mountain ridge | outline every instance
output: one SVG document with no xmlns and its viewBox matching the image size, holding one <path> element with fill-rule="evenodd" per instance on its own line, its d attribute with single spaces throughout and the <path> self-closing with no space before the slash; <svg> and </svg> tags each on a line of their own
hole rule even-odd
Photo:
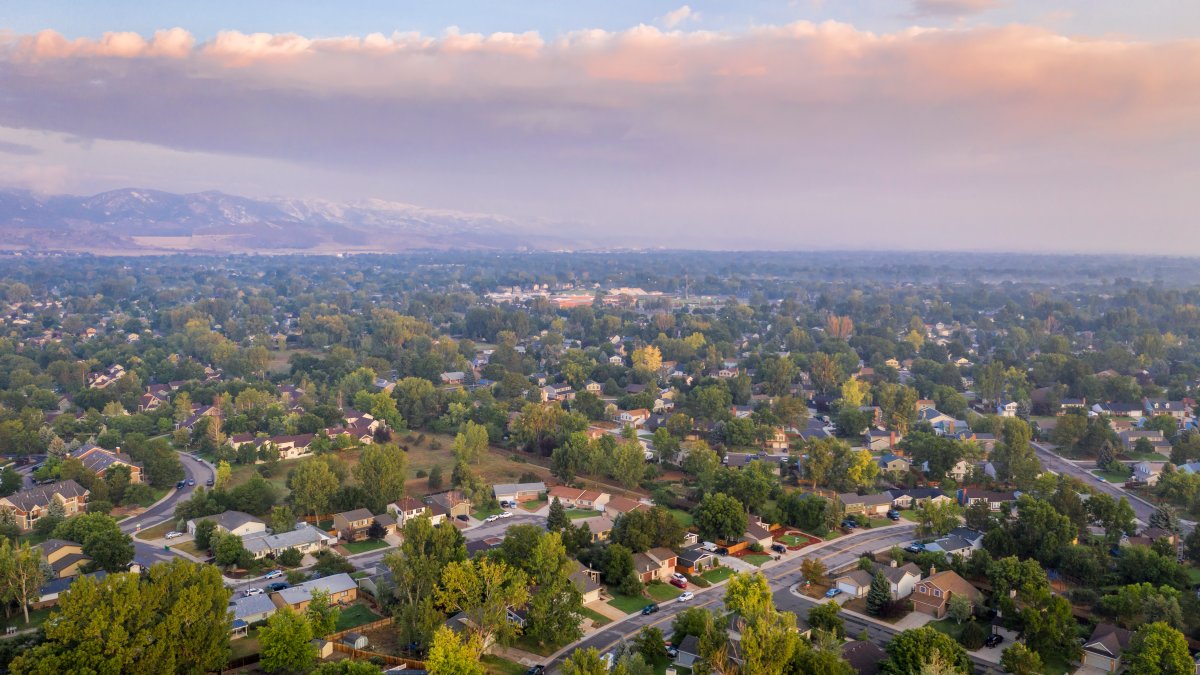
<svg viewBox="0 0 1200 675">
<path fill-rule="evenodd" d="M 547 247 L 546 237 L 508 217 L 426 207 L 377 199 L 342 202 L 317 199 L 251 198 L 215 191 L 182 194 L 142 188 L 122 188 L 90 195 L 42 195 L 26 190 L 0 188 L 0 250 L 93 252 L 98 253 L 179 253 L 390 252 L 423 249 L 480 249 L 517 250 Z"/>
</svg>

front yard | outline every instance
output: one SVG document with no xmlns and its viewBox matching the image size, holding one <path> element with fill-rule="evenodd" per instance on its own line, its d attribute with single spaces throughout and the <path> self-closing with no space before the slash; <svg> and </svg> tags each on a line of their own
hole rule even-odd
<svg viewBox="0 0 1200 675">
<path fill-rule="evenodd" d="M 684 528 L 690 528 L 693 524 L 694 520 L 692 514 L 686 511 L 674 508 L 668 510 Z"/>
<path fill-rule="evenodd" d="M 612 622 L 609 618 L 587 607 L 583 607 L 581 613 L 586 617 L 591 620 L 596 627 L 600 627 Z"/>
<path fill-rule="evenodd" d="M 385 548 L 389 545 L 386 541 L 377 539 L 368 539 L 355 542 L 346 542 L 341 545 L 352 554 L 357 554 L 380 549 Z"/>
<path fill-rule="evenodd" d="M 362 604 L 355 604 L 347 608 L 343 608 L 336 623 L 335 632 L 346 630 L 376 621 L 382 617 L 374 612 L 368 607 Z"/>
<path fill-rule="evenodd" d="M 641 611 L 650 602 L 647 598 L 630 596 L 620 594 L 616 593 L 612 593 L 613 598 L 608 601 L 609 605 L 627 614 L 630 614 Z"/>
<path fill-rule="evenodd" d="M 752 553 L 741 557 L 744 562 L 757 566 L 761 566 L 767 562 L 771 561 L 773 559 L 771 555 L 756 553 Z"/>
<path fill-rule="evenodd" d="M 672 585 L 659 582 L 648 584 L 646 590 L 648 595 L 657 602 L 661 602 L 673 600 L 682 594 L 682 590 Z"/>
<path fill-rule="evenodd" d="M 573 520 L 590 518 L 602 515 L 600 511 L 585 509 L 574 509 L 567 511 L 568 518 Z"/>
<path fill-rule="evenodd" d="M 733 575 L 733 570 L 728 567 L 721 566 L 706 571 L 699 575 L 702 579 L 711 584 L 717 584 L 727 579 Z"/>
</svg>

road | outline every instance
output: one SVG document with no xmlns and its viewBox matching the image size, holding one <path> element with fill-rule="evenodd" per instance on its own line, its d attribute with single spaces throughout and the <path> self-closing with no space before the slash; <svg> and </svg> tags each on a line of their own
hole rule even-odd
<svg viewBox="0 0 1200 675">
<path fill-rule="evenodd" d="M 1032 445 L 1043 467 L 1061 474 L 1069 475 L 1079 479 L 1085 484 L 1118 500 L 1122 497 L 1126 497 L 1134 511 L 1137 519 L 1147 525 L 1156 507 L 1134 495 L 1130 494 L 1120 486 L 1105 481 L 1086 469 L 1054 452 L 1052 444 L 1033 442 Z"/>
<path fill-rule="evenodd" d="M 178 502 L 190 498 L 195 489 L 210 479 L 215 479 L 215 472 L 210 465 L 185 453 L 178 453 L 187 477 L 195 482 L 196 486 L 186 486 L 181 489 L 172 489 L 165 498 L 138 516 L 127 519 L 120 524 L 121 530 L 131 535 L 141 529 L 149 528 L 173 517 L 175 507 Z M 135 561 L 148 565 L 157 562 L 166 562 L 176 557 L 174 553 L 134 538 L 135 552 Z"/>
<path fill-rule="evenodd" d="M 791 554 L 782 561 L 763 570 L 773 592 L 775 603 L 780 610 L 793 612 L 803 619 L 816 601 L 793 594 L 790 589 L 803 580 L 799 570 L 801 560 L 815 558 L 822 560 L 830 571 L 854 563 L 862 554 L 911 542 L 915 531 L 915 524 L 906 524 L 882 532 L 862 531 L 819 549 L 810 554 Z M 559 652 L 547 665 L 552 672 L 559 672 L 562 661 L 577 648 L 595 648 L 603 654 L 623 641 L 631 639 L 646 626 L 656 626 L 669 636 L 671 623 L 677 614 L 690 607 L 702 607 L 718 611 L 723 609 L 724 586 L 716 586 L 706 589 L 692 589 L 696 596 L 692 603 L 668 602 L 660 604 L 660 611 L 650 615 L 635 614 L 586 637 L 570 647 Z M 859 617 L 842 612 L 848 635 L 856 635 L 865 629 L 872 641 L 882 647 L 899 631 L 867 621 Z M 1000 673 L 995 665 L 972 656 L 978 673 Z"/>
</svg>

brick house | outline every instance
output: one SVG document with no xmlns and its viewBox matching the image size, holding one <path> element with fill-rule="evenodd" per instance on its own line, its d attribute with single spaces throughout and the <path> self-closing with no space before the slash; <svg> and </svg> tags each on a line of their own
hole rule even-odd
<svg viewBox="0 0 1200 675">
<path fill-rule="evenodd" d="M 57 501 L 62 504 L 65 516 L 69 517 L 84 512 L 90 492 L 72 479 L 68 479 L 19 491 L 7 497 L 0 498 L 0 507 L 11 511 L 18 526 L 23 531 L 31 530 L 38 520 L 49 512 L 50 503 Z"/>
<path fill-rule="evenodd" d="M 939 572 L 931 568 L 931 575 L 917 583 L 911 596 L 915 610 L 932 616 L 939 619 L 945 617 L 950 599 L 955 596 L 967 597 L 973 603 L 978 604 L 982 596 L 976 588 L 956 573 L 950 570 Z"/>
<path fill-rule="evenodd" d="M 643 583 L 649 583 L 653 581 L 665 581 L 670 578 L 676 566 L 677 556 L 672 550 L 662 547 L 657 547 L 642 553 L 634 554 L 634 562 L 635 572 Z"/>
<path fill-rule="evenodd" d="M 338 513 L 333 516 L 333 526 L 340 539 L 348 542 L 352 542 L 367 538 L 374 516 L 368 509 L 362 508 L 346 512 Z"/>
</svg>

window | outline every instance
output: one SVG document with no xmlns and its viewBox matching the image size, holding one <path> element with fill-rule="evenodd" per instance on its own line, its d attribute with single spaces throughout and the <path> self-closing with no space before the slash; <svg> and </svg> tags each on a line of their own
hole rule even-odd
<svg viewBox="0 0 1200 675">
<path fill-rule="evenodd" d="M 918 587 L 918 592 L 925 594 L 927 593 L 927 588 L 923 585 Z"/>
<path fill-rule="evenodd" d="M 942 597 L 942 592 L 939 590 L 935 589 L 933 592 L 934 596 L 939 598 Z"/>
</svg>

